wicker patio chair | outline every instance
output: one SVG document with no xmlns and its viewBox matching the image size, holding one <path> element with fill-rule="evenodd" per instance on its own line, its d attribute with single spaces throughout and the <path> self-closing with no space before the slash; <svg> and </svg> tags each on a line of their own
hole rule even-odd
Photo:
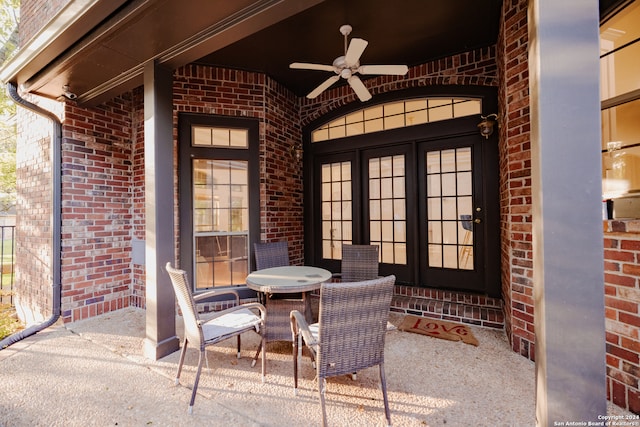
<svg viewBox="0 0 640 427">
<path fill-rule="evenodd" d="M 309 326 L 304 316 L 298 311 L 291 312 L 291 327 L 293 338 L 294 391 L 297 395 L 298 383 L 298 366 L 302 345 L 306 345 L 310 351 L 314 355 L 322 413 L 323 426 L 326 426 L 325 394 L 326 386 L 326 378 L 336 376 L 350 374 L 355 371 L 378 365 L 385 409 L 387 424 L 391 425 L 384 367 L 384 350 L 389 310 L 396 277 L 392 275 L 367 281 L 343 283 L 323 283 L 320 293 L 319 322 Z"/>
<path fill-rule="evenodd" d="M 178 384 L 189 342 L 199 346 L 199 360 L 188 411 L 192 414 L 203 362 L 206 358 L 206 347 L 237 336 L 237 357 L 240 358 L 241 334 L 250 331 L 258 332 L 262 337 L 261 344 L 264 340 L 266 310 L 262 304 L 256 303 L 240 304 L 239 294 L 233 290 L 214 290 L 193 296 L 190 287 L 186 272 L 182 270 L 172 268 L 170 263 L 166 263 L 166 269 L 169 274 L 183 319 L 185 335 L 175 380 L 176 385 Z M 196 302 L 205 298 L 226 294 L 234 294 L 236 301 L 236 306 L 214 313 L 212 317 L 205 322 L 201 320 L 196 307 Z M 265 355 L 262 359 L 262 382 L 265 382 Z M 256 364 L 254 359 L 252 365 Z"/>
<path fill-rule="evenodd" d="M 306 304 L 301 293 L 292 293 L 290 294 L 275 294 L 261 295 L 263 304 L 267 307 L 266 331 L 265 342 L 278 341 L 291 341 L 291 335 L 289 315 L 292 310 L 298 310 L 304 312 Z M 256 263 L 256 270 L 260 270 L 274 267 L 289 266 L 288 241 L 279 241 L 277 242 L 254 243 L 254 251 Z"/>
<path fill-rule="evenodd" d="M 341 272 L 332 274 L 334 281 L 350 282 L 374 279 L 378 277 L 379 257 L 379 247 L 376 245 L 345 245 L 342 246 Z"/>
</svg>

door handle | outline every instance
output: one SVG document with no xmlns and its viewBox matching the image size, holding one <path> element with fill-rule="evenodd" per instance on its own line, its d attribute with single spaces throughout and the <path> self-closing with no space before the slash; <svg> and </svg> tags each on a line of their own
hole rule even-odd
<svg viewBox="0 0 640 427">
<path fill-rule="evenodd" d="M 483 221 L 479 218 L 475 218 L 474 221 L 474 223 L 479 224 Z"/>
</svg>

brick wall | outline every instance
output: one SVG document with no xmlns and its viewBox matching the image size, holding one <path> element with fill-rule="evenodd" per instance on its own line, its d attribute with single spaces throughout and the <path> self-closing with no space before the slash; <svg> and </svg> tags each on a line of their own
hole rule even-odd
<svg viewBox="0 0 640 427">
<path fill-rule="evenodd" d="M 534 361 L 535 354 L 533 283 L 531 169 L 529 99 L 527 0 L 510 0 L 504 2 L 499 41 L 498 64 L 500 75 L 499 98 L 500 124 L 500 193 L 502 280 L 506 331 L 512 345 L 513 350 Z"/>
<path fill-rule="evenodd" d="M 16 213 L 16 248 L 15 307 L 22 321 L 28 324 L 41 322 L 47 319 L 53 314 L 52 305 L 53 298 L 52 265 L 52 190 L 51 149 L 53 125 L 51 121 L 23 108 L 17 108 L 18 133 L 16 159 L 17 198 Z M 56 106 L 50 102 L 43 101 L 44 107 L 54 111 Z M 29 101 L 34 101 L 30 96 Z"/>
<path fill-rule="evenodd" d="M 411 68 L 406 76 L 378 76 L 367 80 L 366 86 L 374 97 L 378 94 L 412 88 L 440 85 L 462 85 L 497 86 L 498 82 L 495 45 L 466 52 L 430 62 Z M 353 102 L 358 102 L 357 97 L 351 88 L 347 85 L 342 85 L 326 91 L 314 99 L 303 98 L 300 115 L 302 126 L 306 125 L 335 109 Z"/>
<path fill-rule="evenodd" d="M 608 397 L 614 404 L 640 414 L 640 338 L 639 334 L 640 326 L 640 221 L 605 221 L 604 231 L 605 303 L 607 386 Z"/>
<path fill-rule="evenodd" d="M 62 295 L 62 318 L 66 322 L 79 320 L 128 306 L 130 302 L 131 288 L 132 186 L 132 101 L 129 95 L 115 99 L 98 108 L 80 108 L 71 103 L 65 104 L 65 115 L 63 124 L 62 165 Z"/>
<path fill-rule="evenodd" d="M 287 90 L 263 74 L 237 70 L 219 69 L 194 65 L 189 65 L 176 71 L 174 75 L 174 129 L 177 129 L 178 113 L 182 112 L 245 117 L 251 117 L 259 120 L 260 156 L 260 192 L 261 204 L 260 209 L 261 241 L 289 240 L 291 263 L 303 263 L 303 232 L 301 163 L 292 161 L 289 151 L 291 144 L 302 140 L 297 109 L 297 99 Z"/>
<path fill-rule="evenodd" d="M 144 251 L 142 247 L 145 237 L 145 221 L 144 150 L 144 92 L 143 88 L 136 88 L 132 93 L 132 172 L 132 235 L 133 239 L 138 241 L 140 256 L 142 256 Z M 132 280 L 131 299 L 130 304 L 135 307 L 146 308 L 145 297 L 145 268 L 143 264 L 131 262 Z"/>
<path fill-rule="evenodd" d="M 19 45 L 23 46 L 55 16 L 66 4 L 70 3 L 70 0 L 21 0 L 20 5 L 20 13 L 21 19 L 19 36 L 20 40 Z"/>
</svg>

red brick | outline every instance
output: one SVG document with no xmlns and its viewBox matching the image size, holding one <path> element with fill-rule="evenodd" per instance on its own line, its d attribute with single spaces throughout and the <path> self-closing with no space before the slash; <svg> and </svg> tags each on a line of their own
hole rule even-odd
<svg viewBox="0 0 640 427">
<path fill-rule="evenodd" d="M 622 384 L 616 381 L 612 381 L 611 398 L 612 402 L 618 406 L 623 407 L 621 408 L 626 408 L 626 387 Z"/>
</svg>

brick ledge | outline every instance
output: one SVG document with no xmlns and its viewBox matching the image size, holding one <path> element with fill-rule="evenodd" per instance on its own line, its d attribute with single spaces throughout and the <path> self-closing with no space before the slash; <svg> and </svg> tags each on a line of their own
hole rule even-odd
<svg viewBox="0 0 640 427">
<path fill-rule="evenodd" d="M 396 295 L 392 296 L 391 311 L 398 313 L 411 314 L 425 317 L 458 322 L 495 329 L 504 329 L 504 315 L 501 307 L 472 305 L 453 301 L 436 300 L 429 298 L 412 296 Z"/>
</svg>

